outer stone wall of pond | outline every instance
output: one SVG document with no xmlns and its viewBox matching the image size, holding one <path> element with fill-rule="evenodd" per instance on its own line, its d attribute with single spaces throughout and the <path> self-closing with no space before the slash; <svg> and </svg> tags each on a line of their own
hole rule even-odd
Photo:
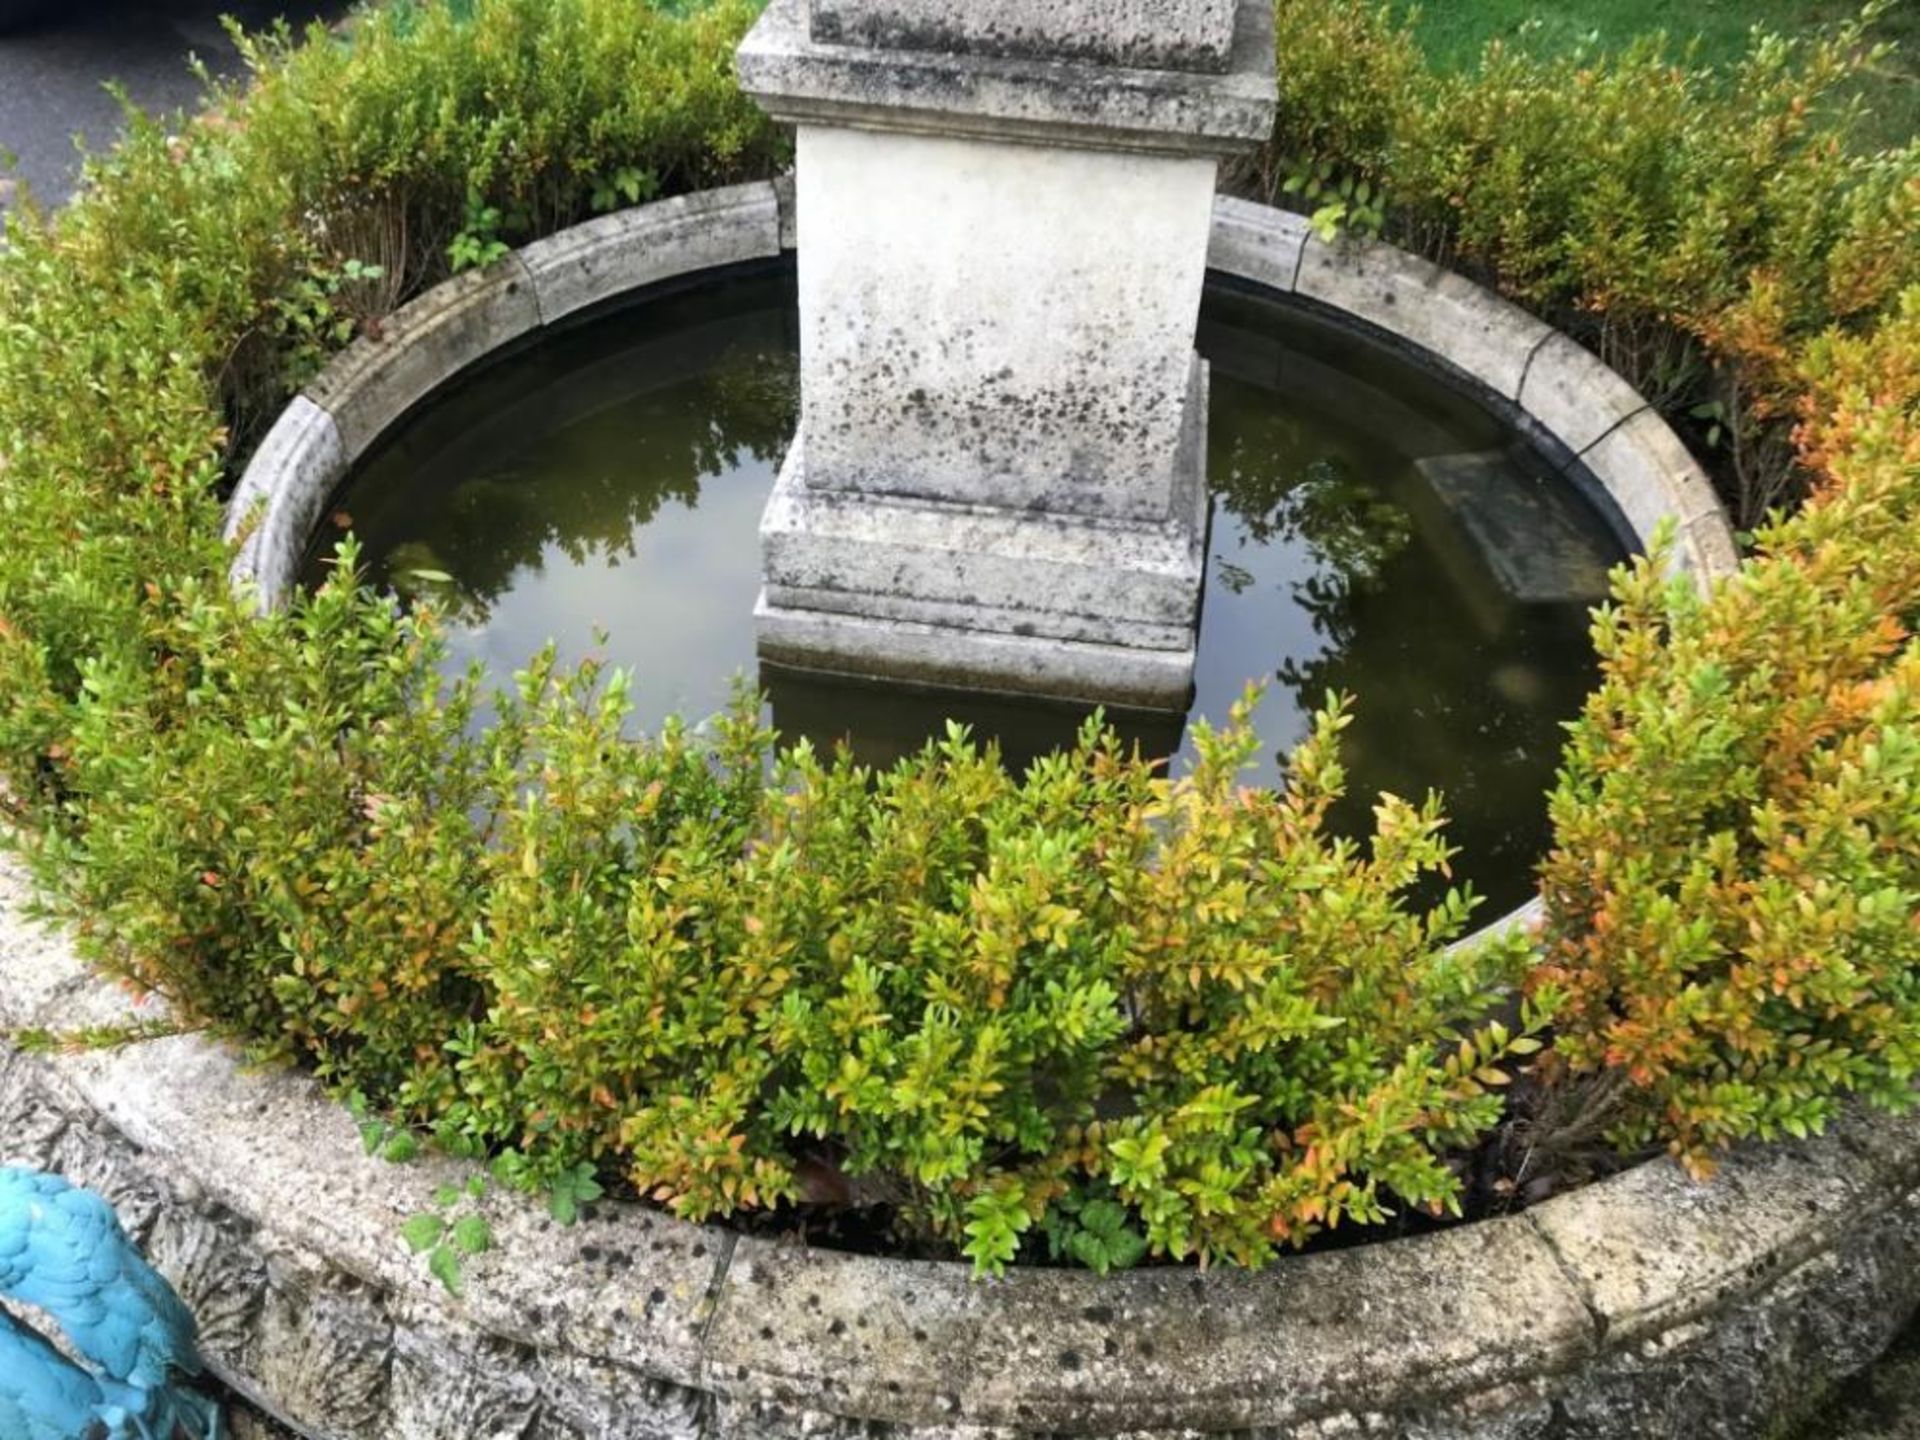
<svg viewBox="0 0 1920 1440">
<path fill-rule="evenodd" d="M 612 1204 L 573 1228 L 556 1227 L 536 1202 L 498 1193 L 484 1201 L 499 1248 L 469 1265 L 465 1294 L 450 1298 L 407 1252 L 398 1231 L 460 1168 L 434 1158 L 399 1167 L 364 1156 L 351 1118 L 300 1076 L 249 1071 L 225 1048 L 183 1035 L 104 1052 L 34 1057 L 0 1045 L 0 1161 L 53 1168 L 106 1194 L 198 1314 L 212 1367 L 234 1389 L 305 1435 L 333 1440 L 547 1440 L 551 1437 L 992 1440 L 1031 1435 L 1320 1437 L 1375 1435 L 1444 1440 L 1756 1436 L 1877 1355 L 1920 1302 L 1920 1120 L 1854 1119 L 1823 1140 L 1738 1152 L 1713 1184 L 1699 1186 L 1662 1161 L 1507 1218 L 1410 1240 L 1288 1259 L 1261 1275 L 1167 1269 L 1110 1276 L 1035 1270 L 980 1284 L 964 1266 L 885 1261 L 771 1243 Z M 21 915 L 21 880 L 0 870 L 0 1028 L 94 1026 L 142 1014 Z"/>
</svg>

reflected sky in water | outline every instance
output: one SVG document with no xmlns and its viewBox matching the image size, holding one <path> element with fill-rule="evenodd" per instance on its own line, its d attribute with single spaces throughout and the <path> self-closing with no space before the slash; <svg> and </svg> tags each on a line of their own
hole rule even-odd
<svg viewBox="0 0 1920 1440">
<path fill-rule="evenodd" d="M 1271 782 L 1329 689 L 1359 697 L 1347 755 L 1355 793 L 1335 822 L 1362 833 L 1378 791 L 1447 793 L 1460 874 L 1501 906 L 1518 900 L 1545 838 L 1544 802 L 1562 732 L 1595 677 L 1585 618 L 1621 548 L 1564 483 L 1481 408 L 1380 349 L 1270 299 L 1220 286 L 1209 291 L 1200 344 L 1213 367 L 1209 465 L 1215 500 L 1194 714 L 1221 719 L 1249 678 L 1267 677 L 1260 781 Z M 1002 739 L 1014 763 L 1071 735 L 1080 715 L 1064 708 L 758 671 L 751 609 L 760 584 L 757 523 L 797 416 L 797 329 L 790 269 L 710 284 L 605 316 L 502 362 L 419 410 L 352 477 L 307 568 L 316 579 L 342 528 L 360 535 L 372 583 L 433 599 L 454 616 L 452 665 L 479 661 L 502 680 L 551 638 L 565 659 L 600 654 L 634 671 L 638 726 L 720 709 L 737 674 L 760 678 L 782 731 L 850 741 L 876 763 L 913 749 L 951 713 Z M 1123 728 L 1163 754 L 1180 747 L 1180 717 L 1122 716 Z"/>
</svg>

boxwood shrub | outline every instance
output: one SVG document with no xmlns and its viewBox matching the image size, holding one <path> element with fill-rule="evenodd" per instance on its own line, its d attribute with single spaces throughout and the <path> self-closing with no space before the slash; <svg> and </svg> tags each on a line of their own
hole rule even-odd
<svg viewBox="0 0 1920 1440">
<path fill-rule="evenodd" d="M 883 775 L 805 749 L 777 754 L 751 695 L 712 725 L 626 741 L 627 677 L 535 655 L 505 694 L 440 677 L 440 620 L 356 587 L 350 540 L 333 581 L 263 620 L 228 589 L 220 507 L 253 436 L 324 359 L 450 270 L 631 199 L 773 174 L 789 146 L 734 90 L 730 56 L 755 7 L 725 0 L 682 17 L 620 0 L 478 0 L 367 11 L 350 34 L 248 41 L 255 78 L 173 133 L 141 117 L 57 216 L 13 220 L 0 279 L 0 743 L 14 844 L 91 961 L 260 1054 L 309 1064 L 337 1090 L 531 1187 L 611 1176 L 691 1217 L 809 1205 L 887 1205 L 907 1241 L 965 1254 L 984 1270 L 1048 1253 L 1103 1268 L 1153 1255 L 1257 1265 L 1335 1225 L 1461 1209 L 1470 1153 L 1503 1125 L 1555 1164 L 1665 1144 L 1703 1170 L 1728 1141 L 1817 1129 L 1847 1095 L 1905 1106 L 1920 1053 L 1918 619 L 1920 615 L 1920 266 L 1910 242 L 1920 186 L 1917 152 L 1855 156 L 1848 111 L 1822 99 L 1864 54 L 1856 30 L 1804 47 L 1763 39 L 1742 75 L 1715 80 L 1646 47 L 1614 61 L 1533 61 L 1495 50 L 1477 75 L 1436 78 L 1387 15 L 1344 0 L 1280 0 L 1284 98 L 1276 141 L 1236 183 L 1295 195 L 1488 277 L 1627 363 L 1717 454 L 1733 499 L 1811 497 L 1764 524 L 1743 575 L 1702 598 L 1632 566 L 1595 622 L 1606 676 L 1574 730 L 1553 808 L 1544 933 L 1465 944 L 1470 895 L 1419 911 L 1405 897 L 1449 859 L 1439 801 L 1382 798 L 1365 844 L 1328 833 L 1349 700 L 1332 697 L 1278 793 L 1240 783 L 1254 743 L 1244 712 L 1198 740 L 1203 762 L 1171 782 L 1098 729 L 1018 778 L 960 730 Z"/>
</svg>

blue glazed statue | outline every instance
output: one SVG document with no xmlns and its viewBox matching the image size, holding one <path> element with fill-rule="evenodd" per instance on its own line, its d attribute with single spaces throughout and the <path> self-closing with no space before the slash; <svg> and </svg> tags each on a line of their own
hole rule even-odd
<svg viewBox="0 0 1920 1440">
<path fill-rule="evenodd" d="M 177 1382 L 202 1372 L 192 1315 L 128 1239 L 111 1207 L 97 1195 L 36 1171 L 0 1166 L 0 1295 L 34 1306 L 51 1317 L 92 1371 L 73 1365 L 37 1334 L 0 1312 L 0 1440 L 218 1440 L 223 1433 L 217 1406 Z"/>
</svg>

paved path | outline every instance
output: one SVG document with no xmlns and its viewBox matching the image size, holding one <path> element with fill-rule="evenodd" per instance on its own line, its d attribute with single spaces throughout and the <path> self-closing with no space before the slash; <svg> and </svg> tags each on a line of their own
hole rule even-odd
<svg viewBox="0 0 1920 1440">
<path fill-rule="evenodd" d="M 318 17 L 334 18 L 348 9 L 343 0 L 78 0 L 60 0 L 46 18 L 17 33 L 0 38 L 0 148 L 18 158 L 13 176 L 43 202 L 57 202 L 69 193 L 80 170 L 75 135 L 94 148 L 110 143 L 118 128 L 120 109 L 103 82 L 119 82 L 137 104 L 152 111 L 194 106 L 201 88 L 187 67 L 187 56 L 195 53 L 221 74 L 239 70 L 238 58 L 219 23 L 222 13 L 233 14 L 249 27 L 262 27 L 281 14 L 298 26 Z"/>
</svg>

